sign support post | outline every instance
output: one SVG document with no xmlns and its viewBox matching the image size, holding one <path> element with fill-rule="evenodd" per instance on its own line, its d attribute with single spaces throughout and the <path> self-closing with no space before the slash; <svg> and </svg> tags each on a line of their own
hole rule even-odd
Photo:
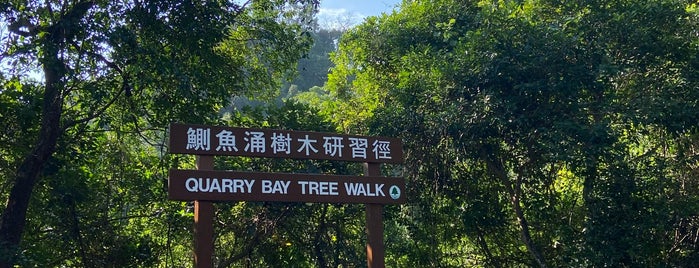
<svg viewBox="0 0 699 268">
<path fill-rule="evenodd" d="M 367 251 L 367 260 L 368 268 L 385 268 L 385 255 L 383 239 L 383 205 L 381 204 L 367 203 L 365 211 L 366 219 L 367 243 L 366 249 Z M 364 163 L 365 176 L 381 176 L 380 167 L 380 163 Z"/>
<path fill-rule="evenodd" d="M 194 200 L 194 260 L 196 268 L 213 268 L 213 249 L 214 245 L 213 240 L 213 219 L 214 215 L 213 206 L 213 202 L 208 201 Z M 196 165 L 198 170 L 213 170 L 214 167 L 213 162 L 213 156 L 198 155 L 196 158 Z"/>
</svg>

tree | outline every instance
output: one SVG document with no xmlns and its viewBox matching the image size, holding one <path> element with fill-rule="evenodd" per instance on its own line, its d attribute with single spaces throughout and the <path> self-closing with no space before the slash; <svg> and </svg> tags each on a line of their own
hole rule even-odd
<svg viewBox="0 0 699 268">
<path fill-rule="evenodd" d="M 337 107 L 334 120 L 346 129 L 364 129 L 375 134 L 402 136 L 407 150 L 406 169 L 409 184 L 410 210 L 397 214 L 405 219 L 395 228 L 406 228 L 407 237 L 420 241 L 411 249 L 395 249 L 413 258 L 401 264 L 417 266 L 460 266 L 471 264 L 494 266 L 642 266 L 687 264 L 696 260 L 696 245 L 678 243 L 696 223 L 696 214 L 677 205 L 680 199 L 695 204 L 697 194 L 684 191 L 688 176 L 696 168 L 679 164 L 694 161 L 679 144 L 692 140 L 697 130 L 695 122 L 699 113 L 696 100 L 697 68 L 696 4 L 686 1 L 597 1 L 582 3 L 562 3 L 555 1 L 444 1 L 406 1 L 397 13 L 367 21 L 343 35 L 327 87 L 332 98 L 324 107 Z M 682 198 L 655 193 L 681 193 Z"/>
<path fill-rule="evenodd" d="M 313 45 L 306 56 L 300 60 L 297 69 L 299 74 L 294 80 L 290 81 L 289 90 L 286 92 L 285 97 L 292 97 L 301 92 L 305 92 L 316 86 L 322 86 L 327 80 L 327 75 L 332 67 L 330 59 L 330 54 L 336 50 L 336 45 L 342 32 L 338 30 L 318 29 L 312 33 L 314 41 Z"/>
<path fill-rule="evenodd" d="M 174 120 L 203 123 L 217 121 L 219 108 L 225 106 L 232 95 L 243 94 L 265 95 L 262 89 L 278 88 L 280 77 L 288 72 L 310 44 L 301 25 L 283 22 L 280 18 L 315 11 L 318 1 L 257 1 L 245 3 L 222 1 L 195 3 L 175 1 L 132 1 L 123 2 L 101 1 L 11 1 L 0 4 L 0 14 L 7 28 L 2 40 L 2 90 L 0 94 L 3 104 L 1 119 L 9 131 L 2 138 L 4 195 L 8 200 L 2 214 L 0 232 L 1 267 L 9 267 L 21 260 L 22 238 L 27 222 L 27 211 L 38 188 L 70 189 L 69 183 L 57 178 L 83 161 L 89 167 L 87 157 L 101 149 L 87 144 L 103 145 L 124 140 L 104 138 L 103 132 L 119 135 L 137 135 L 134 141 L 149 142 L 155 137 L 161 137 L 167 123 Z M 80 217 L 74 217 L 72 227 L 78 244 L 85 245 L 81 240 Z M 77 185 L 88 184 L 87 173 L 68 173 L 79 178 L 68 180 Z M 65 213 L 75 216 L 79 206 L 70 208 L 74 197 L 54 202 L 68 202 L 70 210 Z M 81 261 L 84 266 L 101 266 L 83 257 Z M 42 197 L 53 198 L 57 192 L 42 192 Z"/>
</svg>

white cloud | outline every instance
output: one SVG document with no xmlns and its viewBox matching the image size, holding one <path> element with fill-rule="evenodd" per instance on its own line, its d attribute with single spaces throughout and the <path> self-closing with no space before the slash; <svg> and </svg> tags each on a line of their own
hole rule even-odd
<svg viewBox="0 0 699 268">
<path fill-rule="evenodd" d="M 343 14 L 350 13 L 344 8 L 334 9 L 330 8 L 320 8 L 318 14 L 318 16 L 338 16 Z"/>
<path fill-rule="evenodd" d="M 362 22 L 366 16 L 356 12 L 350 11 L 344 8 L 320 8 L 317 15 L 318 21 L 320 26 L 324 28 L 345 29 L 356 25 Z"/>
</svg>

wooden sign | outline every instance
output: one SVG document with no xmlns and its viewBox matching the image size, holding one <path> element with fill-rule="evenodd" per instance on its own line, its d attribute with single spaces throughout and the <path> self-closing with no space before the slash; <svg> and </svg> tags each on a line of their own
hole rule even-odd
<svg viewBox="0 0 699 268">
<path fill-rule="evenodd" d="M 307 159 L 316 159 L 379 163 L 402 163 L 403 159 L 402 144 L 400 140 L 395 138 L 348 135 L 329 133 L 263 129 L 241 128 L 185 124 L 170 124 L 169 152 L 177 154 L 213 155 Z"/>
<path fill-rule="evenodd" d="M 266 129 L 258 129 L 186 124 L 170 124 L 169 153 L 197 155 L 197 170 L 169 170 L 168 195 L 171 200 L 194 201 L 194 266 L 198 268 L 213 268 L 213 201 L 265 201 L 288 202 L 357 203 L 366 204 L 367 254 L 368 268 L 384 268 L 383 220 L 383 204 L 405 204 L 405 182 L 403 178 L 381 176 L 380 163 L 403 163 L 402 142 L 397 138 L 373 137 L 324 133 Z M 214 171 L 214 155 L 328 160 L 364 162 L 365 176 L 353 176 L 221 171 Z"/>
<path fill-rule="evenodd" d="M 218 201 L 256 201 L 299 202 L 310 203 L 314 202 L 333 203 L 353 203 L 396 204 L 405 203 L 405 183 L 402 178 L 390 177 L 350 176 L 315 174 L 298 174 L 276 173 L 220 171 L 190 170 L 170 170 L 168 186 L 169 199 L 188 201 L 195 200 Z"/>
</svg>

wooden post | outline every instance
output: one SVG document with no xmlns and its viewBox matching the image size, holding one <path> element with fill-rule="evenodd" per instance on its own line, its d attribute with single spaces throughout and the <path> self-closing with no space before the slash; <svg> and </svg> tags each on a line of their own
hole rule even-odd
<svg viewBox="0 0 699 268">
<path fill-rule="evenodd" d="M 367 260 L 368 268 L 385 268 L 385 255 L 383 237 L 383 204 L 365 204 L 366 208 L 365 212 L 366 216 L 367 246 L 366 244 L 367 252 Z M 381 176 L 380 167 L 380 163 L 364 163 L 365 176 Z"/>
<path fill-rule="evenodd" d="M 213 252 L 214 248 L 213 237 L 213 216 L 214 218 L 213 203 L 210 201 L 204 201 L 194 200 L 194 268 L 213 268 Z M 213 156 L 197 156 L 196 161 L 197 169 L 202 170 L 213 170 L 214 166 Z"/>
</svg>

